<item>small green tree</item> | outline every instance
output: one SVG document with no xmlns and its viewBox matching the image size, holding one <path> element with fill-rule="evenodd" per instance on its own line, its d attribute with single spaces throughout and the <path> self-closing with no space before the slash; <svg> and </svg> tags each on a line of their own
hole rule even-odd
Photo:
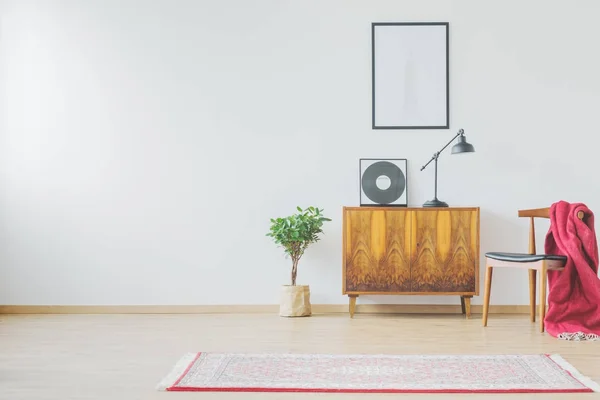
<svg viewBox="0 0 600 400">
<path fill-rule="evenodd" d="M 270 232 L 265 235 L 272 238 L 275 243 L 284 248 L 286 254 L 290 256 L 292 260 L 292 267 L 291 278 L 292 286 L 296 286 L 296 280 L 298 263 L 304 252 L 309 245 L 319 240 L 319 234 L 322 233 L 322 226 L 325 221 L 332 221 L 321 214 L 323 210 L 312 206 L 304 209 L 297 207 L 299 213 L 283 218 L 270 219 L 271 223 Z"/>
</svg>

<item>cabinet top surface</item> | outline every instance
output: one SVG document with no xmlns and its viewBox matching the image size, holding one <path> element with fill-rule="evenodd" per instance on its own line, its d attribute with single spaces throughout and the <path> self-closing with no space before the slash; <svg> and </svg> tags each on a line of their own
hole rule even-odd
<svg viewBox="0 0 600 400">
<path fill-rule="evenodd" d="M 461 207 L 408 207 L 386 206 L 344 206 L 343 209 L 346 210 L 360 210 L 371 211 L 375 210 L 386 211 L 416 211 L 414 210 L 423 211 L 451 211 L 455 210 L 468 211 L 479 211 L 480 207 L 467 207 L 469 206 Z"/>
</svg>

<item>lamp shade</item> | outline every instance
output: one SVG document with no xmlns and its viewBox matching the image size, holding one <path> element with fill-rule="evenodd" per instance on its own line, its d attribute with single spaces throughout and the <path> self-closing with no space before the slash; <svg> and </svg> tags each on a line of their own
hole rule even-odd
<svg viewBox="0 0 600 400">
<path fill-rule="evenodd" d="M 450 153 L 455 154 L 473 152 L 475 152 L 474 146 L 466 141 L 466 137 L 462 133 L 458 139 L 458 143 L 453 146 Z"/>
</svg>

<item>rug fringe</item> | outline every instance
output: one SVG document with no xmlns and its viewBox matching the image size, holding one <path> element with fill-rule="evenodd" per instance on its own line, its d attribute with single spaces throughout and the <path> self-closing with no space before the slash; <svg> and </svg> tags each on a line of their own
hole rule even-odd
<svg viewBox="0 0 600 400">
<path fill-rule="evenodd" d="M 593 341 L 600 340 L 600 336 L 596 334 L 592 333 L 587 334 L 583 332 L 579 332 L 569 333 L 565 332 L 558 335 L 557 338 L 562 340 L 573 341 Z"/>
<path fill-rule="evenodd" d="M 186 353 L 174 366 L 168 375 L 163 378 L 156 387 L 156 390 L 161 391 L 165 391 L 176 383 L 178 379 L 182 376 L 188 367 L 196 358 L 198 353 Z"/>
<path fill-rule="evenodd" d="M 567 371 L 576 379 L 584 385 L 595 392 L 600 392 L 600 385 L 594 381 L 590 378 L 581 374 L 575 367 L 568 362 L 561 356 L 557 354 L 553 354 L 548 356 L 557 364 L 562 368 Z"/>
</svg>

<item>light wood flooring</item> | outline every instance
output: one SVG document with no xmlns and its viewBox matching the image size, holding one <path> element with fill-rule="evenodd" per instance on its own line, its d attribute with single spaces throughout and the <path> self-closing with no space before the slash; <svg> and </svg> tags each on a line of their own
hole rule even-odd
<svg viewBox="0 0 600 400">
<path fill-rule="evenodd" d="M 441 395 L 245 393 L 172 393 L 155 391 L 155 386 L 185 352 L 197 351 L 288 352 L 321 353 L 458 354 L 559 353 L 584 374 L 600 383 L 600 342 L 564 342 L 538 332 L 538 324 L 530 323 L 527 315 L 490 315 L 488 328 L 482 328 L 480 315 L 475 314 L 469 321 L 460 315 L 388 315 L 358 314 L 352 320 L 345 314 L 315 315 L 309 318 L 287 319 L 270 314 L 218 315 L 159 315 L 0 315 L 0 399 L 12 400 L 81 399 L 126 400 L 244 399 L 266 399 L 330 398 L 336 399 L 434 398 L 443 399 L 456 398 L 479 399 L 484 395 Z M 492 395 L 494 399 L 515 399 L 536 398 L 545 399 L 600 398 L 597 394 L 557 395 Z"/>
</svg>

